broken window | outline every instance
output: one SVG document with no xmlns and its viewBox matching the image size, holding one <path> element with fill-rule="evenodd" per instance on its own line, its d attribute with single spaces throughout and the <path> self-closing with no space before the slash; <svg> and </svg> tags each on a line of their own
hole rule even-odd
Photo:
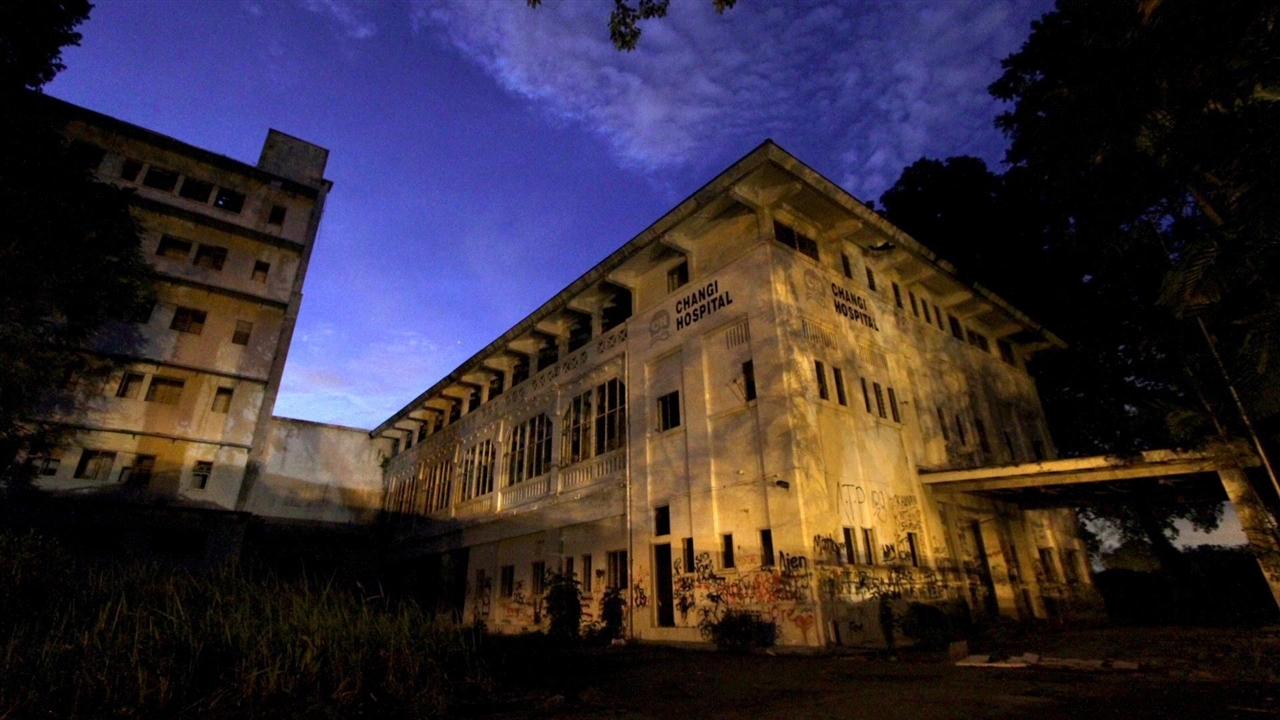
<svg viewBox="0 0 1280 720">
<path fill-rule="evenodd" d="M 214 187 L 212 183 L 202 181 L 186 176 L 179 192 L 180 196 L 203 204 L 208 202 Z"/>
<path fill-rule="evenodd" d="M 170 326 L 171 329 L 196 335 L 201 335 L 207 316 L 207 312 L 190 308 L 178 307 Z"/>
<path fill-rule="evenodd" d="M 899 285 L 895 282 L 891 282 L 894 299 L 896 307 L 900 308 L 904 307 Z"/>
<path fill-rule="evenodd" d="M 270 263 L 259 260 L 255 262 L 251 275 L 251 281 L 266 283 L 270 268 Z"/>
<path fill-rule="evenodd" d="M 143 164 L 133 159 L 125 159 L 122 166 L 121 175 L 121 179 L 130 182 L 135 182 L 143 167 Z"/>
<path fill-rule="evenodd" d="M 657 536 L 665 536 L 670 534 L 670 509 L 668 505 L 664 505 L 654 508 L 654 534 Z"/>
<path fill-rule="evenodd" d="M 869 265 L 866 268 L 867 285 L 869 290 L 874 291 L 877 289 L 875 275 L 873 270 Z"/>
<path fill-rule="evenodd" d="M 756 386 L 754 372 L 753 361 L 749 360 L 742 364 L 744 399 L 749 402 L 755 400 L 757 396 Z"/>
<path fill-rule="evenodd" d="M 722 535 L 722 567 L 725 569 L 731 569 L 736 567 L 733 537 L 731 533 Z"/>
<path fill-rule="evenodd" d="M 838 403 L 842 406 L 847 406 L 848 404 L 843 374 L 840 368 L 834 366 L 833 371 L 835 389 Z"/>
<path fill-rule="evenodd" d="M 511 431 L 508 447 L 508 485 L 513 485 L 549 472 L 551 465 L 551 421 L 544 412 L 516 426 Z"/>
<path fill-rule="evenodd" d="M 965 339 L 960 322 L 954 315 L 948 315 L 947 318 L 952 336 L 962 341 Z"/>
<path fill-rule="evenodd" d="M 178 405 L 185 382 L 179 379 L 158 376 L 154 376 L 147 390 L 145 397 L 146 402 L 154 402 L 167 405 Z"/>
<path fill-rule="evenodd" d="M 278 226 L 282 225 L 286 217 L 287 209 L 285 206 L 277 205 L 272 205 L 267 222 L 269 224 Z"/>
<path fill-rule="evenodd" d="M 241 193 L 225 188 L 219 188 L 212 206 L 237 214 L 241 212 L 245 199 L 245 195 Z"/>
<path fill-rule="evenodd" d="M 534 561 L 531 566 L 531 595 L 534 597 L 541 597 L 545 592 L 546 568 L 544 561 Z"/>
<path fill-rule="evenodd" d="M 500 566 L 500 572 L 499 595 L 503 598 L 511 598 L 514 594 L 514 565 Z"/>
<path fill-rule="evenodd" d="M 609 551 L 607 557 L 607 586 L 624 592 L 628 586 L 627 550 Z"/>
<path fill-rule="evenodd" d="M 760 532 L 761 554 L 761 567 L 772 567 L 775 563 L 775 557 L 771 529 L 762 529 Z"/>
<path fill-rule="evenodd" d="M 227 249 L 223 247 L 201 244 L 197 250 L 193 263 L 197 267 L 201 267 L 220 271 L 223 267 L 227 254 Z"/>
<path fill-rule="evenodd" d="M 817 383 L 817 389 L 819 398 L 825 400 L 829 399 L 829 389 L 824 365 L 821 361 L 815 360 L 814 364 Z"/>
<path fill-rule="evenodd" d="M 117 454 L 113 451 L 93 450 L 85 449 L 82 453 L 74 474 L 74 478 L 102 481 L 108 480 Z"/>
<path fill-rule="evenodd" d="M 156 253 L 157 256 L 163 257 L 171 259 L 184 260 L 189 256 L 192 246 L 191 242 L 168 235 L 163 235 L 160 240 Z"/>
<path fill-rule="evenodd" d="M 132 466 L 123 468 L 120 475 L 120 482 L 130 487 L 145 488 L 150 484 L 157 456 L 151 455 L 137 455 Z"/>
<path fill-rule="evenodd" d="M 593 577 L 592 572 L 593 568 L 592 555 L 586 554 L 582 556 L 582 593 L 587 594 L 592 593 L 593 581 Z"/>
<path fill-rule="evenodd" d="M 212 473 L 213 463 L 209 461 L 197 461 L 193 467 L 192 476 L 192 487 L 195 489 L 206 489 Z"/>
<path fill-rule="evenodd" d="M 891 386 L 887 390 L 889 405 L 892 418 L 894 422 L 901 422 L 899 407 L 895 391 Z"/>
<path fill-rule="evenodd" d="M 818 246 L 814 240 L 790 227 L 779 222 L 774 221 L 775 239 L 780 243 L 801 253 L 817 261 L 819 257 Z"/>
<path fill-rule="evenodd" d="M 847 254 L 842 252 L 841 257 L 842 267 L 844 276 L 849 279 L 853 279 L 853 275 L 852 264 Z"/>
<path fill-rule="evenodd" d="M 176 186 L 178 179 L 178 173 L 154 166 L 148 169 L 142 183 L 144 186 L 167 192 L 172 192 Z"/>
<path fill-rule="evenodd" d="M 233 344 L 242 345 L 248 345 L 253 328 L 253 323 L 248 321 L 238 320 L 231 341 Z"/>
<path fill-rule="evenodd" d="M 116 393 L 116 398 L 137 399 L 144 381 L 144 374 L 133 372 L 125 372 Z"/>
<path fill-rule="evenodd" d="M 215 413 L 228 413 L 233 395 L 233 388 L 224 387 L 220 387 L 216 389 L 211 411 Z"/>
<path fill-rule="evenodd" d="M 667 272 L 667 292 L 671 293 L 689 282 L 689 271 L 687 261 L 682 261 Z"/>
<path fill-rule="evenodd" d="M 877 414 L 882 418 L 887 418 L 886 408 L 884 399 L 882 386 L 877 382 L 873 383 L 873 388 L 877 411 Z"/>
<path fill-rule="evenodd" d="M 679 391 L 673 391 L 657 398 L 659 419 L 659 431 L 665 431 L 679 427 L 681 423 L 679 399 Z"/>
</svg>

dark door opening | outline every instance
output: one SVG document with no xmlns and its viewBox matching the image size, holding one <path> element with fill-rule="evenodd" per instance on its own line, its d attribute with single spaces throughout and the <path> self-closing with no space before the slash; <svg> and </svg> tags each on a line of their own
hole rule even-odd
<svg viewBox="0 0 1280 720">
<path fill-rule="evenodd" d="M 654 547 L 654 553 L 657 612 L 658 626 L 663 627 L 674 627 L 674 601 L 671 544 L 661 544 Z"/>
<path fill-rule="evenodd" d="M 998 617 L 998 611 L 994 581 L 992 575 L 985 545 L 981 530 L 981 526 L 979 520 L 972 520 L 970 527 L 970 531 L 973 537 L 977 556 L 979 560 L 980 578 L 985 590 L 983 600 L 984 609 L 988 617 L 993 618 Z"/>
</svg>

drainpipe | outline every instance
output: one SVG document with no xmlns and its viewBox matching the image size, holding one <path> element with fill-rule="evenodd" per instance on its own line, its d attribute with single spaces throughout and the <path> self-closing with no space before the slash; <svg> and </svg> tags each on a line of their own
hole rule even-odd
<svg viewBox="0 0 1280 720">
<path fill-rule="evenodd" d="M 632 528 L 632 498 L 631 467 L 630 463 L 631 451 L 630 435 L 633 427 L 630 418 L 632 404 L 627 397 L 627 430 L 628 438 L 624 448 L 624 477 L 626 504 L 625 520 L 627 537 L 628 569 L 628 581 L 634 586 L 634 548 Z M 627 638 L 634 639 L 634 609 L 630 592 L 630 588 L 626 588 L 627 608 Z M 629 372 L 629 359 L 628 354 L 625 350 L 622 354 L 624 383 L 625 391 L 629 396 L 631 387 Z"/>
</svg>

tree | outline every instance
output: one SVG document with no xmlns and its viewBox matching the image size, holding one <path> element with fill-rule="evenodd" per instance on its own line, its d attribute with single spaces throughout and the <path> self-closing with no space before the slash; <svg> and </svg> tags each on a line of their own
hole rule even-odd
<svg viewBox="0 0 1280 720">
<path fill-rule="evenodd" d="M 637 4 L 633 5 L 623 0 L 614 0 L 614 7 L 609 20 L 610 37 L 616 49 L 629 52 L 635 49 L 642 33 L 639 23 L 643 20 L 666 17 L 670 0 L 637 0 Z M 711 0 L 717 13 L 721 14 L 735 5 L 737 0 Z M 542 0 L 527 0 L 528 7 L 535 8 L 541 5 Z"/>
<path fill-rule="evenodd" d="M 138 226 L 129 209 L 130 193 L 93 180 L 83 148 L 68 145 L 38 92 L 61 68 L 60 49 L 81 39 L 73 29 L 86 19 L 90 8 L 87 2 L 22 0 L 5 4 L 0 16 L 0 117 L 7 131 L 0 135 L 0 325 L 0 459 L 0 466 L 11 479 L 19 473 L 10 464 L 20 453 L 39 449 L 51 439 L 32 418 L 68 396 L 62 391 L 70 379 L 105 360 L 91 361 L 80 351 L 109 332 L 116 347 L 126 347 L 136 340 L 128 325 L 109 321 L 131 317 L 151 302 L 151 273 L 141 255 Z"/>
</svg>

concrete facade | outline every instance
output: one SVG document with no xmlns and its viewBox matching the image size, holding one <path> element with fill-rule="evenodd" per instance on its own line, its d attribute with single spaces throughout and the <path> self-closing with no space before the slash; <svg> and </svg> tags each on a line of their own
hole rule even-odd
<svg viewBox="0 0 1280 720">
<path fill-rule="evenodd" d="M 45 110 L 63 125 L 63 133 L 91 163 L 97 179 L 133 190 L 132 208 L 143 229 L 142 251 L 156 272 L 156 303 L 147 316 L 109 324 L 85 352 L 91 362 L 124 361 L 106 377 L 76 378 L 43 421 L 69 428 L 68 444 L 52 457 L 40 459 L 39 485 L 52 491 L 94 493 L 125 488 L 208 508 L 236 509 L 247 501 L 246 473 L 252 479 L 268 445 L 269 423 L 300 303 L 307 266 L 330 182 L 322 178 L 329 151 L 271 129 L 256 167 L 52 98 L 40 97 Z"/>
<path fill-rule="evenodd" d="M 1091 596 L 1085 550 L 1069 510 L 1030 510 L 974 495 L 934 495 L 921 483 L 921 472 L 1026 462 L 1054 457 L 1034 383 L 1024 370 L 1027 356 L 1061 341 L 989 292 L 958 279 L 952 267 L 771 142 L 767 141 L 373 431 L 394 444 L 385 473 L 385 510 L 399 519 L 396 552 L 408 561 L 449 568 L 463 615 L 507 632 L 542 627 L 545 572 L 564 572 L 583 582 L 585 620 L 597 620 L 605 587 L 624 593 L 632 637 L 692 642 L 703 638 L 702 624 L 733 608 L 776 620 L 784 644 L 813 646 L 879 642 L 879 603 L 966 601 L 974 612 L 1026 618 L 1062 614 Z"/>
</svg>

